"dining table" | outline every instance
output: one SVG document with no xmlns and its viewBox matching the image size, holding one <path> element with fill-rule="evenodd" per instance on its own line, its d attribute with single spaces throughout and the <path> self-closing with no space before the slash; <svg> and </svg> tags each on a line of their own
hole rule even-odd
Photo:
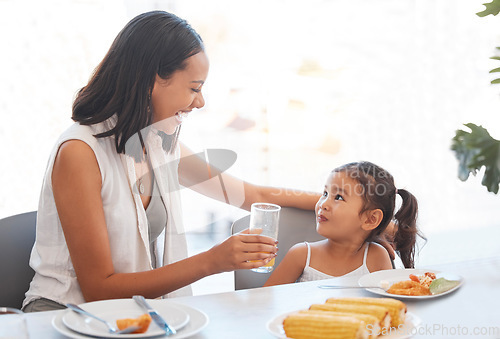
<svg viewBox="0 0 500 339">
<path fill-rule="evenodd" d="M 412 337 L 417 338 L 500 338 L 500 256 L 465 261 L 444 263 L 424 267 L 429 270 L 450 272 L 463 278 L 463 284 L 455 291 L 446 295 L 422 299 L 401 299 L 407 306 L 408 314 L 412 314 L 417 321 L 411 332 L 389 333 L 392 338 Z M 197 333 L 190 337 L 195 339 L 216 338 L 247 338 L 270 339 L 278 336 L 269 328 L 279 317 L 292 311 L 306 309 L 313 303 L 324 303 L 328 298 L 339 297 L 381 297 L 363 288 L 325 289 L 317 287 L 334 282 L 328 279 L 323 280 L 241 290 L 212 294 L 174 298 L 161 301 L 166 302 L 170 301 L 197 309 L 207 315 L 208 323 Z M 67 338 L 53 327 L 52 320 L 66 310 L 25 314 L 30 339 Z"/>
</svg>

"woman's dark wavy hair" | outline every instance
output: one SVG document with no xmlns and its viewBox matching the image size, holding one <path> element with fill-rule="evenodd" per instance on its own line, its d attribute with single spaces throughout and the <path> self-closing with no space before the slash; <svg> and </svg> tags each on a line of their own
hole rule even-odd
<svg viewBox="0 0 500 339">
<path fill-rule="evenodd" d="M 138 15 L 129 22 L 116 37 L 105 57 L 95 70 L 87 85 L 79 91 L 73 104 L 72 120 L 84 125 L 92 125 L 106 120 L 116 113 L 117 123 L 112 129 L 95 135 L 97 138 L 114 136 L 117 153 L 126 153 L 133 156 L 138 162 L 142 157 L 143 140 L 140 131 L 153 123 L 153 117 L 151 102 L 151 95 L 157 74 L 161 79 L 168 79 L 176 71 L 186 69 L 186 59 L 204 50 L 202 39 L 186 21 L 172 14 L 162 11 L 153 11 Z M 179 127 L 172 136 L 162 133 L 164 150 L 171 152 L 175 146 L 179 131 Z M 128 141 L 135 133 L 139 133 L 139 142 L 131 147 L 129 143 L 125 146 Z"/>
<path fill-rule="evenodd" d="M 394 218 L 398 228 L 394 240 L 395 249 L 406 268 L 413 268 L 417 235 L 424 239 L 417 226 L 418 203 L 414 195 L 404 189 L 396 189 L 392 175 L 384 169 L 370 162 L 363 161 L 350 163 L 334 169 L 333 172 L 340 172 L 344 173 L 359 183 L 361 190 L 364 203 L 360 214 L 368 210 L 379 209 L 383 212 L 383 218 L 379 225 L 370 233 L 366 241 L 376 241 L 380 237 L 391 221 Z M 395 198 L 398 193 L 402 199 L 402 205 L 395 215 Z"/>
</svg>

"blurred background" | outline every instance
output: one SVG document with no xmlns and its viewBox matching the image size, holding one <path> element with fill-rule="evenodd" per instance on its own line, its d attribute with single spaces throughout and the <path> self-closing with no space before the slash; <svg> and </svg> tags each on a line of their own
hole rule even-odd
<svg viewBox="0 0 500 339">
<path fill-rule="evenodd" d="M 84 85 L 122 27 L 137 14 L 154 9 L 170 11 L 187 20 L 203 37 L 211 64 L 209 76 L 204 88 L 206 107 L 192 114 L 184 124 L 181 139 L 194 151 L 221 147 L 235 151 L 239 157 L 229 172 L 253 183 L 321 191 L 329 171 L 346 162 L 369 159 L 394 174 L 398 188 L 406 188 L 418 197 L 420 204 L 419 225 L 429 240 L 421 251 L 417 266 L 500 254 L 498 242 L 500 231 L 500 197 L 488 192 L 480 183 L 481 175 L 462 183 L 457 177 L 457 162 L 449 147 L 455 131 L 469 121 L 487 127 L 493 137 L 500 138 L 500 113 L 499 88 L 491 85 L 489 71 L 499 65 L 492 59 L 500 42 L 500 19 L 492 16 L 480 18 L 474 13 L 484 10 L 483 0 L 313 0 L 307 1 L 151 0 L 0 0 L 0 151 L 2 155 L 0 170 L 0 218 L 37 209 L 39 195 L 48 156 L 59 134 L 71 124 L 71 106 L 76 92 Z M 247 213 L 183 190 L 184 215 L 192 254 L 207 249 L 228 236 L 231 222 Z M 218 292 L 232 289 L 232 273 L 206 278 L 195 284 L 195 294 Z"/>
</svg>

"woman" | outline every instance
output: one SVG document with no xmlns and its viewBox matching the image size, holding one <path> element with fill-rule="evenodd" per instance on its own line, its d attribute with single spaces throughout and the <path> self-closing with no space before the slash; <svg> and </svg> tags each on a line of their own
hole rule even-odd
<svg viewBox="0 0 500 339">
<path fill-rule="evenodd" d="M 207 251 L 187 258 L 187 247 L 181 218 L 179 184 L 192 188 L 208 196 L 248 209 L 253 202 L 262 201 L 312 210 L 319 195 L 302 193 L 290 195 L 285 190 L 252 185 L 223 173 L 194 155 L 177 140 L 182 120 L 191 110 L 205 106 L 201 91 L 210 68 L 201 38 L 184 20 L 165 12 L 155 11 L 142 14 L 131 20 L 119 34 L 87 85 L 78 93 L 73 106 L 73 120 L 77 122 L 59 138 L 50 157 L 39 203 L 36 240 L 30 262 L 35 274 L 23 305 L 26 312 L 63 308 L 66 303 L 80 303 L 103 299 L 124 298 L 139 294 L 149 298 L 190 294 L 190 284 L 208 275 L 238 269 L 248 269 L 262 266 L 275 257 L 277 251 L 274 240 L 267 237 L 242 233 L 234 235 Z"/>
</svg>

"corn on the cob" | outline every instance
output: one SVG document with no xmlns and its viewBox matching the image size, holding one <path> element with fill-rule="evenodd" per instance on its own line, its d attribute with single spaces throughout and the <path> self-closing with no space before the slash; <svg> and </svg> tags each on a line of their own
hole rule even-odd
<svg viewBox="0 0 500 339">
<path fill-rule="evenodd" d="M 367 314 L 375 316 L 377 318 L 380 328 L 390 327 L 389 326 L 391 322 L 391 318 L 387 308 L 379 306 L 373 305 L 352 304 L 342 303 L 336 303 L 331 302 L 323 304 L 314 304 L 310 306 L 310 310 L 319 310 L 326 311 L 343 312 L 355 314 Z"/>
<path fill-rule="evenodd" d="M 366 326 L 364 322 L 353 317 L 347 317 L 311 314 L 296 312 L 286 317 L 283 322 L 283 327 L 287 337 L 297 339 L 362 339 L 367 339 L 368 337 Z"/>
<path fill-rule="evenodd" d="M 378 320 L 375 316 L 367 314 L 356 313 L 338 312 L 332 311 L 310 310 L 303 310 L 298 312 L 300 313 L 313 314 L 334 316 L 339 317 L 352 317 L 362 321 L 366 324 L 365 328 L 368 329 L 369 339 L 377 338 L 381 330 L 379 325 Z"/>
<path fill-rule="evenodd" d="M 372 305 L 384 307 L 388 310 L 391 317 L 391 326 L 396 327 L 405 322 L 406 313 L 407 309 L 405 304 L 402 301 L 390 298 L 331 298 L 327 300 L 327 303 L 342 304 L 347 304 L 368 305 Z"/>
</svg>

